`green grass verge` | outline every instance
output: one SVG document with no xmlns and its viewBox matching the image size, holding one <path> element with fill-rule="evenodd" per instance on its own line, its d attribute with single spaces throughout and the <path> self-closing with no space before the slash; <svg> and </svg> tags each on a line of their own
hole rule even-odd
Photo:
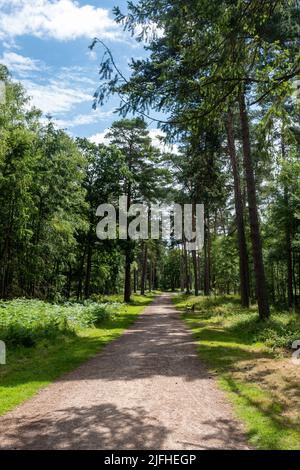
<svg viewBox="0 0 300 470">
<path fill-rule="evenodd" d="M 83 362 L 97 353 L 108 343 L 120 336 L 124 330 L 132 324 L 136 318 L 153 299 L 156 294 L 149 294 L 145 296 L 134 296 L 131 305 L 123 305 L 116 316 L 104 320 L 99 326 L 92 328 L 77 329 L 76 335 L 61 335 L 51 341 L 45 340 L 40 342 L 34 347 L 27 348 L 25 347 L 9 348 L 7 352 L 7 365 L 0 365 L 0 415 L 2 415 L 33 395 L 39 390 L 44 387 L 64 373 L 71 371 Z"/>
<path fill-rule="evenodd" d="M 200 298 L 178 295 L 173 297 L 173 302 L 182 312 L 182 318 L 191 329 L 197 342 L 199 355 L 211 372 L 215 374 L 219 384 L 226 393 L 233 404 L 237 415 L 244 423 L 250 443 L 258 449 L 283 450 L 300 449 L 300 415 L 299 402 L 300 384 L 291 380 L 291 375 L 299 372 L 297 366 L 291 366 L 288 360 L 284 358 L 285 353 L 281 346 L 287 346 L 296 337 L 300 338 L 300 322 L 298 317 L 292 315 L 273 312 L 272 320 L 266 323 L 259 322 L 256 307 L 246 310 L 241 308 L 238 299 L 233 297 L 213 298 Z M 288 400 L 286 395 L 294 386 L 294 400 Z M 293 367 L 289 374 L 283 381 L 285 370 Z M 186 307 L 195 304 L 195 313 Z M 284 369 L 280 369 L 282 363 Z"/>
</svg>

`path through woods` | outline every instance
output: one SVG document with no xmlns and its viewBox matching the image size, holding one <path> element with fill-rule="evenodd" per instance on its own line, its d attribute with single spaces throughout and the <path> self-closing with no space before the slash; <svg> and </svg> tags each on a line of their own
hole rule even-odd
<svg viewBox="0 0 300 470">
<path fill-rule="evenodd" d="M 124 335 L 111 343 L 99 354 L 75 370 L 41 391 L 34 397 L 0 419 L 0 448 L 35 449 L 218 449 L 247 449 L 247 444 L 240 425 L 233 416 L 231 407 L 199 359 L 191 334 L 181 320 L 171 303 L 169 295 L 164 294 L 155 300 Z"/>
</svg>

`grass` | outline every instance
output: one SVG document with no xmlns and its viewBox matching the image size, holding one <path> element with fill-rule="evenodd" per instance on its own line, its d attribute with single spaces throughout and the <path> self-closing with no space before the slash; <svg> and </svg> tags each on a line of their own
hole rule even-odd
<svg viewBox="0 0 300 470">
<path fill-rule="evenodd" d="M 41 339 L 54 339 L 61 335 L 76 335 L 77 328 L 83 328 L 92 327 L 106 319 L 117 314 L 121 304 L 116 302 L 102 303 L 87 301 L 80 303 L 51 304 L 39 300 L 19 299 L 0 303 L 0 337 L 9 347 L 18 346 L 34 347 Z"/>
<path fill-rule="evenodd" d="M 2 415 L 33 395 L 39 390 L 63 374 L 75 368 L 83 362 L 97 353 L 108 343 L 120 336 L 124 330 L 132 324 L 136 318 L 153 299 L 155 294 L 149 294 L 145 296 L 134 296 L 131 305 L 119 305 L 117 313 L 113 315 L 106 315 L 94 326 L 85 326 L 77 322 L 77 326 L 73 328 L 71 333 L 63 329 L 58 334 L 49 336 L 42 335 L 37 338 L 34 344 L 29 347 L 22 345 L 12 345 L 7 348 L 7 365 L 0 365 L 0 415 Z M 113 298 L 114 303 L 118 299 Z"/>
<path fill-rule="evenodd" d="M 197 343 L 200 356 L 206 363 L 211 372 L 215 374 L 220 385 L 226 392 L 234 405 L 238 417 L 244 422 L 250 443 L 258 449 L 285 450 L 300 449 L 300 367 L 292 364 L 290 360 L 292 351 L 290 348 L 294 340 L 300 339 L 300 320 L 295 314 L 272 312 L 272 319 L 264 323 L 259 321 L 256 306 L 246 310 L 240 307 L 238 299 L 234 297 L 200 298 L 178 295 L 173 298 L 174 303 L 182 312 L 182 317 L 192 330 Z M 195 304 L 195 312 L 186 308 Z"/>
</svg>

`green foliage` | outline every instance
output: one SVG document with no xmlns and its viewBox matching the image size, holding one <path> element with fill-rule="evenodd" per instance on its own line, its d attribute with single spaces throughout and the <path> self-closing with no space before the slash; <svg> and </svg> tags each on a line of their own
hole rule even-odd
<svg viewBox="0 0 300 470">
<path fill-rule="evenodd" d="M 163 262 L 162 279 L 162 287 L 166 290 L 170 290 L 174 291 L 180 285 L 181 267 L 181 251 L 177 249 L 169 251 L 166 255 Z"/>
<path fill-rule="evenodd" d="M 185 295 L 176 297 L 176 305 L 180 308 L 184 308 L 188 305 L 194 305 L 196 316 L 205 320 L 213 322 L 217 326 L 220 322 L 224 329 L 224 333 L 234 337 L 242 339 L 247 345 L 261 343 L 272 351 L 280 352 L 280 349 L 292 350 L 293 341 L 300 339 L 300 320 L 299 315 L 288 312 L 280 312 L 274 309 L 272 312 L 272 318 L 264 321 L 260 320 L 257 313 L 257 306 L 253 305 L 250 309 L 241 308 L 238 297 L 229 295 L 207 298 L 189 297 Z"/>
<path fill-rule="evenodd" d="M 213 240 L 212 247 L 212 264 L 215 275 L 215 287 L 218 292 L 223 294 L 228 293 L 233 289 L 238 290 L 239 286 L 238 256 L 236 239 L 233 237 L 220 235 Z"/>
<path fill-rule="evenodd" d="M 69 303 L 61 305 L 50 304 L 42 301 L 36 300 L 16 299 L 12 301 L 4 302 L 0 305 L 0 338 L 9 345 L 14 346 L 22 346 L 31 347 L 41 340 L 53 340 L 62 335 L 75 335 L 78 328 L 85 328 L 97 326 L 103 321 L 114 317 L 118 312 L 121 306 L 120 304 L 114 303 L 99 304 L 94 302 L 90 302 L 83 304 L 75 304 Z"/>
<path fill-rule="evenodd" d="M 96 215 L 97 207 L 103 203 L 111 203 L 117 206 L 119 197 L 126 192 L 128 185 L 132 186 L 132 202 L 143 202 L 152 200 L 162 194 L 167 171 L 159 166 L 160 152 L 152 146 L 146 124 L 140 119 L 114 122 L 110 132 L 113 145 L 96 145 L 83 138 L 74 140 L 66 132 L 57 129 L 50 119 L 46 125 L 40 122 L 40 112 L 28 108 L 29 101 L 22 86 L 12 81 L 6 68 L 1 67 L 0 72 L 6 82 L 7 94 L 6 104 L 1 105 L 0 132 L 0 298 L 7 299 L 24 296 L 57 302 L 67 299 L 81 301 L 93 295 L 115 294 L 122 290 L 124 257 L 124 242 L 112 240 L 99 240 L 96 235 L 96 228 L 99 220 Z M 122 128 L 129 139 L 120 139 Z M 132 151 L 129 156 L 128 145 Z"/>
<path fill-rule="evenodd" d="M 248 238 L 244 244 L 244 236 L 237 237 L 244 254 L 241 264 L 243 284 L 248 284 L 248 269 L 243 268 L 248 257 L 245 245 L 252 246 L 250 261 L 250 286 L 242 290 L 254 298 L 259 295 L 260 316 L 268 316 L 268 302 L 264 279 L 266 270 L 269 293 L 273 304 L 280 304 L 291 309 L 300 305 L 299 260 L 299 176 L 298 172 L 299 143 L 290 135 L 299 133 L 299 106 L 292 101 L 293 83 L 299 76 L 299 1 L 223 0 L 185 2 L 181 0 L 167 1 L 140 0 L 128 3 L 128 11 L 125 15 L 119 8 L 114 8 L 116 20 L 140 42 L 144 40 L 147 57 L 130 62 L 131 73 L 126 79 L 117 67 L 109 50 L 101 41 L 94 40 L 92 48 L 99 42 L 105 51 L 100 70 L 100 87 L 95 97 L 101 105 L 105 96 L 116 94 L 121 98 L 119 110 L 123 117 L 130 112 L 151 115 L 153 111 L 167 113 L 159 123 L 171 142 L 177 138 L 182 143 L 180 155 L 170 157 L 173 174 L 181 186 L 181 200 L 205 203 L 207 239 L 213 223 L 216 236 L 213 249 L 212 286 L 220 291 L 237 291 L 237 262 L 234 258 L 231 241 L 235 223 L 232 204 L 233 186 L 228 150 L 224 148 L 226 115 L 230 109 L 234 118 L 234 134 L 237 152 L 237 175 L 234 182 L 235 190 L 240 186 L 238 201 L 244 212 L 248 196 L 249 214 L 249 225 L 245 222 Z M 250 144 L 242 128 L 239 113 L 240 98 L 245 96 L 247 103 L 246 112 L 250 125 Z M 261 216 L 264 250 L 262 254 L 259 225 L 255 212 Z M 227 244 L 230 259 L 225 260 L 223 249 Z M 241 154 L 244 158 L 244 176 L 241 165 Z M 264 269 L 263 254 L 268 264 Z M 223 242 L 216 240 L 220 234 Z M 205 246 L 207 256 L 210 248 Z M 153 32 L 153 23 L 158 29 Z M 272 182 L 275 186 L 269 191 Z M 285 151 L 281 152 L 282 143 Z"/>
<path fill-rule="evenodd" d="M 182 312 L 183 319 L 192 330 L 201 360 L 204 360 L 212 375 L 216 375 L 219 384 L 225 391 L 234 405 L 237 416 L 244 422 L 248 437 L 254 448 L 273 450 L 299 449 L 300 436 L 299 421 L 299 384 L 295 367 L 288 364 L 292 350 L 290 349 L 286 358 L 286 347 L 290 348 L 293 337 L 300 338 L 300 318 L 288 313 L 272 312 L 273 319 L 263 322 L 259 320 L 256 305 L 249 310 L 241 309 L 238 298 L 231 296 L 208 298 L 198 298 L 179 295 L 174 297 L 174 303 Z M 194 312 L 188 312 L 185 307 L 190 304 L 195 304 L 196 308 Z M 295 377 L 294 382 L 290 377 Z"/>
<path fill-rule="evenodd" d="M 106 299 L 111 303 L 110 314 L 93 328 L 76 328 L 76 334 L 59 335 L 52 339 L 44 339 L 36 343 L 34 347 L 9 347 L 7 351 L 7 364 L 0 367 L 0 415 L 5 413 L 23 401 L 31 397 L 39 390 L 63 374 L 72 370 L 86 360 L 99 352 L 106 344 L 115 339 L 128 327 L 133 323 L 137 316 L 153 299 L 155 295 L 148 295 L 144 297 L 133 296 L 131 305 L 118 304 L 118 312 L 114 311 L 113 304 L 118 300 L 114 297 Z M 74 306 L 51 306 L 47 303 L 46 307 L 49 317 L 51 309 L 59 308 L 68 311 L 68 316 L 72 317 L 72 312 L 83 313 L 84 309 L 78 305 L 74 310 Z M 30 311 L 26 315 L 30 317 Z M 76 314 L 76 326 L 78 318 Z"/>
</svg>

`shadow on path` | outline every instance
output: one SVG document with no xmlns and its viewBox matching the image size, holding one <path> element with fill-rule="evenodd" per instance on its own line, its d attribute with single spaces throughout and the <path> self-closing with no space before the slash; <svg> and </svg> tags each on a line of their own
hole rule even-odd
<svg viewBox="0 0 300 470">
<path fill-rule="evenodd" d="M 240 424 L 235 420 L 230 406 L 199 359 L 191 333 L 179 318 L 167 295 L 163 295 L 155 300 L 125 334 L 105 347 L 102 352 L 72 372 L 65 375 L 31 399 L 0 419 L 0 448 L 35 449 L 221 449 L 248 449 Z"/>
<path fill-rule="evenodd" d="M 6 448 L 14 448 L 14 443 L 18 441 L 18 448 L 33 449 L 118 449 L 122 448 L 131 449 L 155 449 L 161 447 L 168 432 L 166 428 L 158 423 L 155 419 L 151 419 L 143 408 L 138 407 L 134 410 L 124 408 L 119 410 L 115 405 L 106 404 L 104 405 L 77 408 L 71 407 L 46 414 L 42 417 L 34 417 L 30 420 L 20 417 L 17 421 L 17 427 L 8 431 L 6 437 L 9 443 Z M 11 429 L 11 420 L 5 418 L 1 424 Z"/>
</svg>

